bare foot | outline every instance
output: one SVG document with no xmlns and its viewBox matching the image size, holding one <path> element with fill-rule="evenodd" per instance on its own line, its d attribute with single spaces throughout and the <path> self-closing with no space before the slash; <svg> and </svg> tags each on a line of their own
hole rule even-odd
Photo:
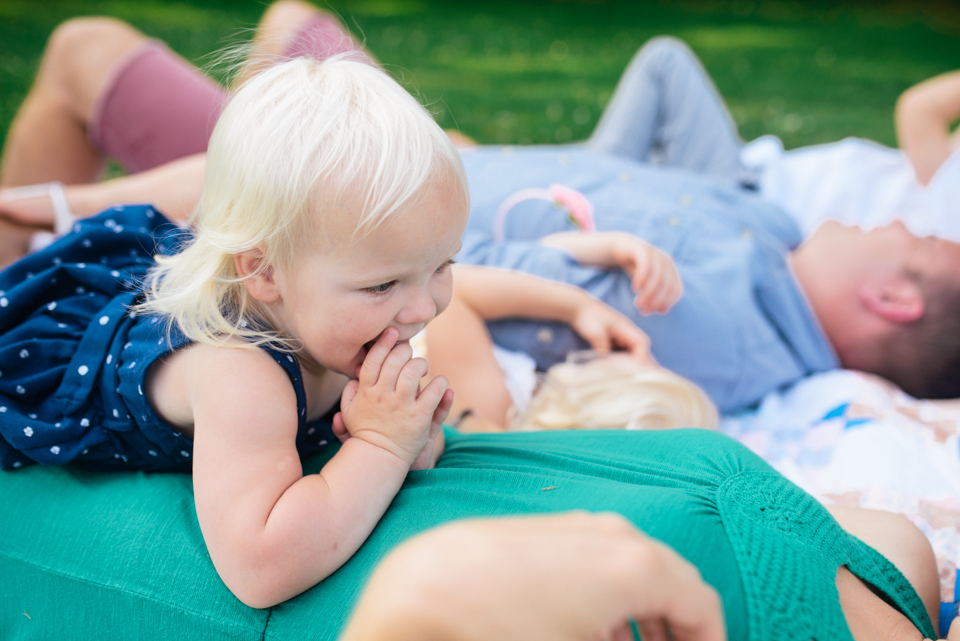
<svg viewBox="0 0 960 641">
<path fill-rule="evenodd" d="M 0 218 L 0 269 L 5 268 L 26 254 L 28 250 L 33 231 L 7 221 Z"/>
<path fill-rule="evenodd" d="M 0 216 L 9 228 L 18 228 L 25 234 L 38 230 L 53 231 L 55 222 L 55 212 L 53 203 L 50 196 L 45 194 L 31 195 L 25 195 L 21 188 L 0 190 Z M 3 235 L 7 235 L 6 230 Z"/>
</svg>

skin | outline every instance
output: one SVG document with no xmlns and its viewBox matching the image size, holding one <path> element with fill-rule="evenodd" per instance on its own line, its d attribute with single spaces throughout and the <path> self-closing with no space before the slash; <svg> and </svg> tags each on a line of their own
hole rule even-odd
<svg viewBox="0 0 960 641">
<path fill-rule="evenodd" d="M 70 209 L 77 217 L 88 217 L 116 203 L 151 202 L 173 220 L 186 222 L 201 197 L 206 154 L 186 157 L 144 172 L 102 182 L 97 182 L 107 159 L 92 143 L 87 133 L 94 105 L 129 54 L 147 40 L 146 36 L 123 21 L 102 17 L 68 19 L 50 35 L 36 79 L 10 127 L 0 161 L 0 189 L 58 181 L 68 185 L 65 195 Z M 53 208 L 47 197 L 10 199 L 0 190 L 0 268 L 25 254 L 34 230 L 52 230 Z M 270 5 L 256 27 L 251 50 L 251 60 L 268 60 L 282 53 L 288 41 L 309 19 L 326 13 L 300 0 L 281 0 Z M 250 65 L 238 80 L 243 80 L 263 65 Z"/>
<path fill-rule="evenodd" d="M 719 596 L 700 576 L 699 571 L 668 547 L 647 537 L 618 514 L 571 513 L 559 515 L 456 522 L 425 533 L 397 548 L 382 562 L 371 579 L 341 640 L 393 639 L 479 641 L 488 639 L 574 641 L 590 639 L 632 640 L 627 618 L 632 617 L 638 622 L 645 641 L 666 641 L 667 624 L 678 641 L 720 641 L 726 639 Z"/>
<path fill-rule="evenodd" d="M 519 317 L 562 322 L 568 324 L 598 352 L 605 353 L 615 349 L 624 350 L 640 362 L 650 362 L 649 338 L 625 316 L 577 287 L 517 272 L 479 267 L 457 266 L 453 298 L 443 317 L 433 324 L 426 334 L 428 352 L 434 369 L 444 373 L 461 399 L 458 409 L 469 407 L 474 413 L 502 429 L 506 423 L 511 401 L 501 370 L 493 354 L 493 346 L 485 322 L 504 318 Z"/>
<path fill-rule="evenodd" d="M 654 364 L 649 348 L 649 339 L 628 318 L 576 287 L 514 272 L 459 266 L 453 300 L 445 315 L 432 325 L 427 334 L 428 353 L 436 370 L 445 374 L 458 395 L 454 416 L 468 408 L 474 413 L 463 428 L 473 431 L 492 431 L 504 429 L 512 402 L 499 365 L 493 355 L 493 345 L 485 322 L 510 317 L 524 317 L 568 323 L 597 352 L 603 354 L 615 349 L 624 350 L 643 364 Z M 665 313 L 681 298 L 683 287 L 676 265 L 668 255 L 629 234 L 601 232 L 586 234 L 571 232 L 548 236 L 540 242 L 566 250 L 580 263 L 605 268 L 621 268 L 631 275 L 633 288 L 638 294 L 635 302 L 641 313 Z"/>
<path fill-rule="evenodd" d="M 459 190 L 447 180 L 438 180 L 426 187 L 419 201 L 407 207 L 366 236 L 352 242 L 348 215 L 341 228 L 329 227 L 332 238 L 328 245 L 317 243 L 287 272 L 270 267 L 250 276 L 265 258 L 255 250 L 235 257 L 249 292 L 268 307 L 277 329 L 300 342 L 309 421 L 321 417 L 344 395 L 337 423 L 351 436 L 319 474 L 304 476 L 296 449 L 297 403 L 286 373 L 263 350 L 193 344 L 154 366 L 146 383 L 152 407 L 168 422 L 194 440 L 194 489 L 199 523 L 213 563 L 225 583 L 240 600 L 253 607 L 267 607 L 290 598 L 319 582 L 346 561 L 369 535 L 413 466 L 430 466 L 443 447 L 433 440 L 450 408 L 452 393 L 441 376 L 418 388 L 428 368 L 424 359 L 413 359 L 407 340 L 446 307 L 451 295 L 450 259 L 458 251 L 467 216 Z"/>
<path fill-rule="evenodd" d="M 558 515 L 466 521 L 449 524 L 415 537 L 390 553 L 373 574 L 342 637 L 343 641 L 425 639 L 468 641 L 487 639 L 543 639 L 571 641 L 632 639 L 626 619 L 635 618 L 645 640 L 666 640 L 668 627 L 674 640 L 725 640 L 722 606 L 717 593 L 703 581 L 698 570 L 666 546 L 647 537 L 619 515 L 576 513 Z M 889 557 L 922 594 L 925 585 L 937 586 L 936 569 L 929 543 L 907 520 L 884 512 L 839 507 L 830 509 L 843 526 Z M 923 637 L 907 618 L 885 603 L 844 567 L 838 568 L 836 582 L 841 606 L 855 641 L 920 641 Z M 935 619 L 939 593 L 935 590 L 923 598 Z"/>
<path fill-rule="evenodd" d="M 790 256 L 791 265 L 843 367 L 875 372 L 883 361 L 878 346 L 901 326 L 918 320 L 925 312 L 925 301 L 916 281 L 910 277 L 910 271 L 928 278 L 947 277 L 960 271 L 960 244 L 933 237 L 920 238 L 913 235 L 898 221 L 867 232 L 857 227 L 847 227 L 835 222 L 825 223 Z"/>
<path fill-rule="evenodd" d="M 89 19 L 69 22 L 70 28 L 58 29 L 48 46 L 37 80 L 9 133 L 0 170 L 0 187 L 59 180 L 68 183 L 89 183 L 95 179 L 103 159 L 92 149 L 83 133 L 92 97 L 99 95 L 102 84 L 129 49 L 143 41 L 143 36 L 125 25 L 109 19 Z M 185 219 L 199 195 L 205 158 L 201 156 L 181 160 L 151 172 L 99 184 L 79 184 L 66 190 L 72 210 L 82 216 L 91 215 L 113 202 L 150 200 L 161 204 L 164 209 Z M 154 373 L 151 390 L 170 387 L 172 402 L 164 410 L 171 416 L 179 416 L 185 434 L 196 430 L 193 402 L 198 388 L 220 374 L 262 369 L 263 395 L 273 394 L 285 407 L 294 403 L 289 383 L 275 365 L 261 354 L 260 362 L 254 362 L 247 351 L 222 349 L 214 355 L 185 350 L 173 358 L 188 362 L 193 353 L 193 365 L 180 366 L 186 375 L 176 379 L 165 364 Z M 28 229 L 52 226 L 52 213 L 44 199 L 8 202 L 0 194 L 0 213 L 7 217 L 0 228 L 0 263 L 7 263 L 23 253 Z M 277 541 L 283 529 L 272 512 L 260 513 L 253 519 L 236 523 L 243 529 L 236 539 L 260 536 L 265 541 L 261 551 L 250 555 L 252 560 L 270 561 L 267 534 Z M 328 371 L 316 374 L 309 387 L 311 416 L 342 387 L 346 375 Z M 265 457 L 287 479 L 285 508 L 276 510 L 278 517 L 306 483 L 286 495 L 300 480 L 299 465 L 290 460 L 288 451 L 277 451 Z M 260 434 L 235 429 L 230 432 L 248 457 L 260 446 Z M 237 476 L 248 485 L 262 472 L 273 473 L 270 465 L 253 466 Z M 221 398 L 222 410 L 228 414 L 235 404 L 240 408 L 252 397 Z M 393 330 L 382 335 L 381 353 L 394 354 Z M 279 411 L 262 418 L 288 424 L 296 419 Z M 262 417 L 236 412 L 237 425 L 252 424 Z M 898 128 L 905 151 L 918 164 L 898 120 Z M 259 503 L 269 502 L 276 488 L 268 487 Z M 335 480 L 338 471 L 331 467 L 323 483 Z M 210 460 L 217 463 L 213 439 L 209 439 Z M 165 199 L 181 188 L 187 188 L 168 204 Z M 311 553 L 309 540 L 296 553 Z M 267 567 L 256 580 L 271 580 Z M 244 378 L 235 375 L 237 386 L 250 385 Z M 370 367 L 384 369 L 387 356 Z M 353 439 L 352 448 L 362 447 L 364 439 Z M 373 385 L 382 383 L 379 370 Z M 222 483 L 224 491 L 232 490 L 228 483 Z M 271 532 L 264 528 L 269 516 Z M 191 401 L 175 402 L 176 397 Z M 924 181 L 918 169 L 918 180 Z"/>
<path fill-rule="evenodd" d="M 957 132 L 951 132 L 951 126 L 960 115 L 960 71 L 954 71 L 936 76 L 911 87 L 898 98 L 895 111 L 895 121 L 899 145 L 911 162 L 918 182 L 926 186 L 960 142 Z"/>
</svg>

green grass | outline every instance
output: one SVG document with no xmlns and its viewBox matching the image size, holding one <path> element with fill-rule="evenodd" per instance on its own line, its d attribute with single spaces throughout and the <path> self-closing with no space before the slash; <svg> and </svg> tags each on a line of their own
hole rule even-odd
<svg viewBox="0 0 960 641">
<path fill-rule="evenodd" d="M 542 143 L 582 139 L 590 133 L 627 61 L 643 42 L 656 34 L 672 34 L 687 40 L 702 59 L 731 108 L 746 140 L 768 132 L 781 136 L 788 147 L 829 141 L 853 134 L 895 145 L 892 110 L 896 97 L 908 86 L 934 74 L 960 67 L 960 9 L 942 0 L 835 3 L 788 0 L 555 2 L 524 0 L 330 0 L 330 5 L 388 68 L 424 101 L 444 127 L 455 127 L 483 142 Z M 28 89 L 47 36 L 58 22 L 74 15 L 105 14 L 122 18 L 204 67 L 211 66 L 210 52 L 247 38 L 266 3 L 219 0 L 187 0 L 183 2 L 86 0 L 0 0 L 0 124 L 5 130 Z"/>
</svg>

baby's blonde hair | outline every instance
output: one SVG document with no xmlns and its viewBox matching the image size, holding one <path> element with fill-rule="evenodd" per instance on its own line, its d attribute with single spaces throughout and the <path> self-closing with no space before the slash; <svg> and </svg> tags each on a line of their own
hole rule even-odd
<svg viewBox="0 0 960 641">
<path fill-rule="evenodd" d="M 717 410 L 703 391 L 690 381 L 664 368 L 642 365 L 631 357 L 623 355 L 595 357 L 581 353 L 566 362 L 551 367 L 525 412 L 515 417 L 510 424 L 511 430 L 604 429 L 666 429 L 689 427 L 716 429 L 718 422 Z"/>
<path fill-rule="evenodd" d="M 269 341 L 294 349 L 298 348 L 271 328 L 266 309 L 249 294 L 235 267 L 234 255 L 256 249 L 264 252 L 259 271 L 289 269 L 302 247 L 327 241 L 328 227 L 344 226 L 326 219 L 334 215 L 349 219 L 355 230 L 348 242 L 369 233 L 388 218 L 416 204 L 427 187 L 447 180 L 462 197 L 463 211 L 469 211 L 466 177 L 456 148 L 423 107 L 383 71 L 350 59 L 348 53 L 322 61 L 300 58 L 275 65 L 250 79 L 237 91 L 220 116 L 209 143 L 203 195 L 193 217 L 194 239 L 178 254 L 160 258 L 145 282 L 145 299 L 136 311 L 163 314 L 191 340 L 218 345 L 235 335 L 246 339 L 252 347 Z"/>
</svg>

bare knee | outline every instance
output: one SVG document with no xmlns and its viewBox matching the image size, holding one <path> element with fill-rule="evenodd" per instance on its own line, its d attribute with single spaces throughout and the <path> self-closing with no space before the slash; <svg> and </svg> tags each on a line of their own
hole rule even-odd
<svg viewBox="0 0 960 641">
<path fill-rule="evenodd" d="M 265 12 L 258 26 L 257 35 L 258 45 L 264 49 L 263 53 L 278 55 L 282 54 L 285 47 L 290 38 L 302 29 L 305 24 L 315 17 L 321 15 L 333 16 L 309 3 L 299 0 L 276 0 Z"/>
<path fill-rule="evenodd" d="M 44 57 L 60 64 L 67 64 L 88 56 L 91 50 L 124 50 L 143 41 L 146 37 L 131 26 L 117 19 L 106 17 L 81 17 L 68 20 L 60 24 L 52 33 L 47 44 Z"/>
<path fill-rule="evenodd" d="M 86 111 L 116 68 L 130 52 L 146 40 L 144 35 L 131 26 L 119 20 L 107 17 L 83 17 L 68 20 L 62 23 L 52 32 L 45 50 L 37 83 L 51 85 L 82 113 Z"/>
<path fill-rule="evenodd" d="M 324 14 L 330 14 L 311 4 L 302 0 L 278 0 L 270 5 L 264 13 L 260 22 L 261 28 L 274 26 L 278 24 L 301 23 L 317 15 Z"/>
</svg>

